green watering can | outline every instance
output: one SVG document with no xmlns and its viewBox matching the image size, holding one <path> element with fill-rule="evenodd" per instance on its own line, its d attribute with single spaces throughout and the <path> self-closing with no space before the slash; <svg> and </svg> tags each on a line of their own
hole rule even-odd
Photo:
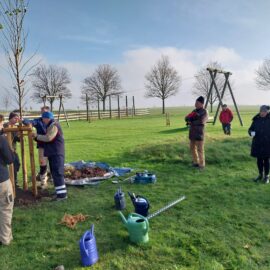
<svg viewBox="0 0 270 270">
<path fill-rule="evenodd" d="M 134 243 L 146 243 L 149 241 L 148 232 L 149 228 L 149 224 L 147 218 L 139 214 L 135 213 L 133 213 L 129 214 L 127 220 L 120 210 L 118 212 L 121 217 L 123 222 L 127 228 L 128 230 L 130 241 Z"/>
</svg>

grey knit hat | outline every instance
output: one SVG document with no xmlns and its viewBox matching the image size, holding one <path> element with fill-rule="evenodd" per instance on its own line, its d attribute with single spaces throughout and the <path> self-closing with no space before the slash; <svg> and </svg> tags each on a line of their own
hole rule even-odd
<svg viewBox="0 0 270 270">
<path fill-rule="evenodd" d="M 268 112 L 270 108 L 270 107 L 266 105 L 262 105 L 260 108 L 260 112 Z"/>
</svg>

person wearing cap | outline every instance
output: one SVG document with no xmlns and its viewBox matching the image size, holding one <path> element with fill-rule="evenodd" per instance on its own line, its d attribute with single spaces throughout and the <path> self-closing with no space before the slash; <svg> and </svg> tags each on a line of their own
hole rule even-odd
<svg viewBox="0 0 270 270">
<path fill-rule="evenodd" d="M 222 106 L 222 110 L 219 116 L 219 119 L 222 124 L 223 129 L 224 133 L 224 134 L 229 135 L 231 134 L 231 123 L 233 119 L 233 114 L 231 110 L 230 110 L 226 104 L 223 104 Z"/>
<path fill-rule="evenodd" d="M 54 187 L 55 185 L 56 196 L 55 200 L 58 201 L 63 200 L 67 198 L 67 191 L 66 186 L 64 180 L 64 159 L 65 155 L 64 144 L 64 139 L 62 130 L 58 122 L 54 121 L 54 116 L 52 112 L 42 112 L 42 120 L 45 125 L 46 130 L 46 134 L 43 135 L 39 134 L 33 134 L 34 138 L 39 142 L 44 142 L 44 155 L 48 158 L 51 174 L 53 179 Z"/>
<path fill-rule="evenodd" d="M 13 193 L 12 184 L 9 178 L 9 174 L 8 165 L 12 163 L 14 158 L 13 154 L 4 135 L 0 135 L 0 244 L 9 245 L 13 238 L 12 235 L 12 230 L 11 226 L 13 210 L 14 200 Z"/>
<path fill-rule="evenodd" d="M 251 156 L 257 158 L 257 164 L 259 175 L 253 180 L 256 182 L 262 181 L 266 184 L 270 183 L 269 182 L 269 178 L 270 156 L 270 121 L 269 106 L 263 104 L 260 108 L 260 112 L 252 118 L 252 123 L 248 131 L 249 135 L 253 138 L 251 148 Z"/>
<path fill-rule="evenodd" d="M 41 183 L 41 188 L 43 189 L 47 188 L 47 183 L 48 179 L 47 172 L 47 164 L 48 162 L 47 157 L 44 156 L 44 143 L 42 142 L 37 142 L 37 145 L 39 157 L 39 161 L 40 169 L 36 179 L 40 179 Z M 38 135 L 44 135 L 46 134 L 46 130 L 45 125 L 42 120 L 42 117 L 40 117 L 32 120 L 26 119 L 23 120 L 23 124 L 28 125 L 30 124 L 35 128 Z M 47 106 L 45 106 L 41 108 L 41 113 L 50 111 L 50 108 Z"/>
<path fill-rule="evenodd" d="M 13 164 L 14 170 L 14 176 L 15 184 L 18 185 L 18 175 L 17 177 L 20 167 L 20 161 L 19 157 L 17 153 L 17 142 L 20 142 L 20 138 L 18 132 L 13 132 L 11 133 L 12 141 L 12 150 L 14 153 L 14 160 Z M 3 125 L 5 127 L 3 128 L 13 127 L 15 126 L 19 123 L 20 119 L 19 114 L 16 112 L 14 111 L 9 114 L 9 121 Z"/>
<path fill-rule="evenodd" d="M 208 114 L 205 108 L 204 110 L 204 97 L 201 96 L 196 99 L 195 105 L 195 109 L 189 114 L 185 117 L 185 120 L 190 127 L 189 132 L 190 148 L 192 156 L 192 166 L 200 169 L 204 169 L 205 167 L 204 141 L 204 128 L 206 121 L 207 123 L 208 115 Z"/>
</svg>

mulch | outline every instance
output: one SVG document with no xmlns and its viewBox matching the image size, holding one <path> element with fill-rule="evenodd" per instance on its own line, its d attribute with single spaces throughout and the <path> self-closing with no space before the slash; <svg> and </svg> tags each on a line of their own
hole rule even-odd
<svg viewBox="0 0 270 270">
<path fill-rule="evenodd" d="M 42 201 L 46 200 L 46 201 L 50 200 L 53 196 L 48 190 L 44 190 L 38 189 L 38 193 L 37 197 L 35 197 L 30 189 L 25 191 L 20 187 L 16 187 L 16 195 L 15 199 L 14 204 L 15 207 L 19 207 L 23 206 L 25 207 L 29 207 L 36 204 L 41 202 Z"/>
</svg>

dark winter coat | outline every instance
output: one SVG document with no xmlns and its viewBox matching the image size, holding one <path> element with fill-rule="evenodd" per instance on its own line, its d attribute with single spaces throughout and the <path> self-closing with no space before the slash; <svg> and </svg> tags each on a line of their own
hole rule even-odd
<svg viewBox="0 0 270 270">
<path fill-rule="evenodd" d="M 265 116 L 267 117 L 262 117 L 258 114 L 252 119 L 253 121 L 248 131 L 248 132 L 250 136 L 252 131 L 256 132 L 254 137 L 253 137 L 251 149 L 251 156 L 259 158 L 263 158 L 270 157 L 270 115 L 269 113 Z"/>
<path fill-rule="evenodd" d="M 37 142 L 38 141 L 44 142 L 44 156 L 49 157 L 53 156 L 58 155 L 64 156 L 65 154 L 63 133 L 61 127 L 58 122 L 57 122 L 53 120 L 46 126 L 46 133 L 47 134 L 43 135 L 38 134 L 36 138 Z"/>
<path fill-rule="evenodd" d="M 42 117 L 38 118 L 32 120 L 26 119 L 23 120 L 23 124 L 27 125 L 30 124 L 36 129 L 37 134 L 44 135 L 46 134 L 46 129 L 45 125 L 42 120 Z M 37 142 L 37 148 L 44 148 L 44 143 L 42 142 Z"/>
<path fill-rule="evenodd" d="M 190 127 L 189 134 L 189 139 L 191 140 L 195 140 L 200 141 L 204 140 L 204 127 L 206 122 L 208 118 L 208 114 L 206 110 L 203 108 L 199 108 L 201 109 L 195 109 L 192 113 L 187 116 L 186 116 L 185 120 L 189 123 Z"/>
<path fill-rule="evenodd" d="M 7 165 L 11 164 L 13 162 L 14 156 L 10 148 L 6 139 L 3 135 L 0 135 L 0 182 L 3 182 L 9 179 L 9 173 Z"/>
</svg>

